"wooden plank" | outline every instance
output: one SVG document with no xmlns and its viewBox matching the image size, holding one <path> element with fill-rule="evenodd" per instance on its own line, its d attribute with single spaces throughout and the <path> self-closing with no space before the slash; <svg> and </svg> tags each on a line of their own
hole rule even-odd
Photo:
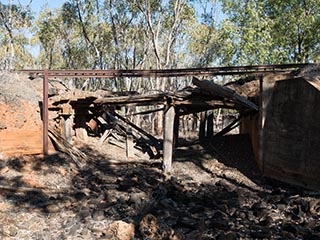
<svg viewBox="0 0 320 240">
<path fill-rule="evenodd" d="M 217 136 L 222 136 L 233 130 L 235 128 L 239 126 L 240 125 L 239 121 L 240 123 L 241 118 L 239 117 L 237 118 L 227 126 L 219 132 L 216 134 L 214 135 Z"/>
<path fill-rule="evenodd" d="M 164 138 L 163 147 L 163 166 L 164 172 L 169 173 L 171 172 L 172 168 L 172 161 L 174 134 L 174 126 L 175 110 L 173 106 L 169 106 L 164 113 L 164 133 L 163 140 Z"/>
<path fill-rule="evenodd" d="M 132 129 L 130 128 L 127 129 L 126 140 L 126 155 L 127 159 L 133 159 L 134 157 L 134 145 L 133 140 Z"/>
<path fill-rule="evenodd" d="M 204 91 L 209 93 L 213 95 L 214 96 L 220 96 L 228 99 L 247 107 L 258 111 L 258 107 L 253 103 L 240 95 L 236 93 L 232 90 L 226 87 L 224 87 L 214 83 L 207 80 L 200 80 L 195 77 L 193 77 L 192 83 L 203 90 Z"/>
<path fill-rule="evenodd" d="M 112 131 L 112 129 L 109 129 L 105 130 L 105 131 L 99 140 L 99 145 L 102 145 L 103 143 L 108 137 L 111 133 Z"/>
<path fill-rule="evenodd" d="M 144 103 L 142 104 L 153 102 L 157 102 L 162 103 L 164 102 L 167 95 L 166 93 L 160 93 L 162 94 L 143 95 L 123 96 L 107 97 L 103 98 L 99 98 L 94 101 L 94 103 L 99 104 L 107 104 L 105 103 L 112 104 L 121 104 L 140 103 Z"/>
<path fill-rule="evenodd" d="M 67 141 L 62 137 L 60 135 L 56 130 L 52 129 L 49 128 L 49 136 L 53 142 L 56 148 L 60 151 L 65 153 L 69 155 L 74 162 L 78 168 L 82 168 L 84 164 L 79 161 L 79 159 L 86 160 L 87 158 L 86 154 L 74 147 Z"/>
<path fill-rule="evenodd" d="M 41 154 L 43 152 L 43 148 L 42 139 L 43 133 L 41 129 L 6 129 L 0 131 L 0 159 L 2 154 L 3 158 L 4 157 L 23 155 Z M 51 148 L 52 150 L 52 145 Z"/>
<path fill-rule="evenodd" d="M 160 107 L 162 108 L 159 108 L 151 110 L 143 111 L 130 114 L 126 114 L 125 116 L 127 117 L 130 116 L 143 115 L 152 113 L 162 111 L 166 109 L 164 107 Z"/>
<path fill-rule="evenodd" d="M 134 129 L 136 130 L 148 138 L 154 143 L 157 148 L 158 148 L 159 142 L 159 140 L 153 136 L 142 129 L 131 122 L 126 118 L 120 115 L 115 112 L 116 113 L 113 113 L 116 117 L 130 126 Z"/>
<path fill-rule="evenodd" d="M 229 101 L 217 100 L 208 99 L 208 97 L 203 97 L 199 98 L 193 98 L 182 100 L 175 100 L 174 103 L 176 105 L 182 105 L 184 108 L 185 106 L 189 108 L 192 107 L 198 109 L 200 108 L 204 110 L 199 110 L 195 112 L 200 112 L 206 110 L 221 108 L 239 109 L 243 108 L 242 105 L 237 104 Z"/>
</svg>

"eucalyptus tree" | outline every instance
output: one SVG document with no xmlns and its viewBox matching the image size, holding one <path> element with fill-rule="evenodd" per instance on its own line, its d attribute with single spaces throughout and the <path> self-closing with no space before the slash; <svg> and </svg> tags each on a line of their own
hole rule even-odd
<svg viewBox="0 0 320 240">
<path fill-rule="evenodd" d="M 226 38 L 231 40 L 234 43 L 230 50 L 234 53 L 232 64 L 256 64 L 273 63 L 296 62 L 307 62 L 317 60 L 317 52 L 319 52 L 320 32 L 319 34 L 320 20 L 320 7 L 319 0 L 291 0 L 287 1 L 273 0 L 263 0 L 259 1 L 253 0 L 243 0 L 239 1 L 227 0 L 221 0 L 224 12 L 227 16 L 222 26 L 222 30 L 225 34 Z"/>
<path fill-rule="evenodd" d="M 59 18 L 58 13 L 47 8 L 44 8 L 40 14 L 33 29 L 37 33 L 34 37 L 34 42 L 38 42 L 40 46 L 39 59 L 39 67 L 42 68 L 52 69 L 53 68 L 58 69 L 62 68 L 66 65 L 63 57 L 62 40 L 60 34 L 61 19 Z"/>
<path fill-rule="evenodd" d="M 277 58 L 284 61 L 301 62 L 310 62 L 319 61 L 320 59 L 319 53 L 320 53 L 320 0 L 292 0 L 288 1 L 272 0 L 267 0 L 265 6 L 265 10 L 270 18 L 274 22 L 271 34 L 272 39 L 274 39 L 274 51 L 278 54 Z"/>
<path fill-rule="evenodd" d="M 198 11 L 197 21 L 194 21 L 188 33 L 188 46 L 187 51 L 191 61 L 190 62 L 192 66 L 204 67 L 222 65 L 230 63 L 234 53 L 232 50 L 233 41 L 227 36 L 225 32 L 220 29 L 222 28 L 221 23 L 224 18 L 223 14 L 221 12 L 221 7 L 219 1 L 198 0 L 196 4 Z"/>
<path fill-rule="evenodd" d="M 273 46 L 273 41 L 271 37 L 271 30 L 273 26 L 273 22 L 265 12 L 265 1 L 245 0 L 238 1 L 228 0 L 222 0 L 223 4 L 223 10 L 228 17 L 223 21 L 221 29 L 226 39 L 231 39 L 232 43 L 230 51 L 234 53 L 233 59 L 231 61 L 232 64 L 267 64 L 275 61 L 271 53 Z"/>
<path fill-rule="evenodd" d="M 27 37 L 28 29 L 31 25 L 32 17 L 31 12 L 29 7 L 24 7 L 21 5 L 13 4 L 11 0 L 8 4 L 4 4 L 0 2 L 0 69 L 11 69 L 16 68 L 18 69 L 25 65 L 29 65 L 32 64 L 32 56 L 28 49 L 30 45 Z"/>
</svg>

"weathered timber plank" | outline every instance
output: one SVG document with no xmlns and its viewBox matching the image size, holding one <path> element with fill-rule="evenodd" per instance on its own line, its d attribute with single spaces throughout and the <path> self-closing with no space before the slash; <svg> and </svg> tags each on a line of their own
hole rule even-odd
<svg viewBox="0 0 320 240">
<path fill-rule="evenodd" d="M 67 141 L 62 137 L 60 135 L 57 131 L 53 129 L 49 129 L 49 136 L 52 140 L 53 141 L 55 146 L 57 147 L 59 151 L 63 152 L 69 155 L 74 162 L 77 166 L 78 168 L 82 168 L 84 166 L 83 165 L 79 160 L 79 159 L 83 159 L 86 160 L 87 158 L 86 154 L 74 147 Z"/>
<path fill-rule="evenodd" d="M 163 165 L 164 171 L 168 173 L 171 172 L 172 168 L 172 155 L 173 151 L 174 131 L 174 126 L 175 110 L 173 106 L 169 106 L 165 112 L 164 115 L 164 133 L 163 152 Z"/>
<path fill-rule="evenodd" d="M 134 104 L 141 103 L 155 102 L 164 103 L 165 101 L 165 97 L 168 95 L 164 93 L 161 94 L 145 95 L 122 96 L 101 98 L 99 98 L 94 101 L 94 103 L 99 104 L 107 104 L 105 103 L 112 104 L 130 104 L 136 103 Z"/>
<path fill-rule="evenodd" d="M 214 96 L 217 95 L 231 100 L 235 102 L 255 110 L 258 110 L 258 108 L 255 104 L 236 93 L 232 90 L 226 87 L 224 87 L 214 83 L 207 80 L 200 80 L 195 77 L 193 77 L 192 83 L 205 91 L 210 93 Z"/>
<path fill-rule="evenodd" d="M 235 128 L 239 126 L 240 124 L 240 122 L 241 118 L 239 117 L 237 118 L 227 126 L 219 132 L 216 134 L 214 135 L 217 136 L 222 136 L 233 130 Z"/>
<path fill-rule="evenodd" d="M 206 111 L 202 112 L 201 111 L 200 118 L 199 133 L 199 140 L 201 141 L 205 139 L 206 133 L 206 124 L 207 118 Z"/>
<path fill-rule="evenodd" d="M 127 159 L 132 159 L 134 156 L 134 145 L 133 140 L 132 129 L 128 128 L 130 129 L 127 129 L 126 138 L 126 155 Z"/>
<path fill-rule="evenodd" d="M 139 127 L 134 124 L 127 119 L 120 115 L 115 112 L 114 114 L 116 117 L 130 126 L 134 129 L 136 130 L 148 138 L 152 141 L 153 141 L 157 148 L 158 146 L 159 140 Z"/>
<path fill-rule="evenodd" d="M 4 157 L 23 155 L 41 154 L 43 152 L 42 137 L 42 129 L 8 129 L 0 131 L 0 154 Z M 50 152 L 53 148 L 50 144 Z"/>
</svg>

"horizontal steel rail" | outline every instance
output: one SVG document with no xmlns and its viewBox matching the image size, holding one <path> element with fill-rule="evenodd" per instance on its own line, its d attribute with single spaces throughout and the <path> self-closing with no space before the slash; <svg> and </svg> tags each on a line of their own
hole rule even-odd
<svg viewBox="0 0 320 240">
<path fill-rule="evenodd" d="M 302 64 L 289 64 L 267 65 L 243 66 L 218 67 L 204 68 L 164 69 L 136 70 L 48 70 L 48 77 L 61 77 L 84 78 L 91 77 L 100 78 L 143 77 L 147 78 L 154 77 L 177 77 L 200 76 L 208 76 L 231 75 L 256 74 L 262 74 L 278 72 L 286 72 L 296 70 L 309 64 L 304 63 Z M 39 76 L 44 76 L 44 70 L 25 69 L 17 71 L 18 72 L 25 73 L 35 77 Z"/>
</svg>

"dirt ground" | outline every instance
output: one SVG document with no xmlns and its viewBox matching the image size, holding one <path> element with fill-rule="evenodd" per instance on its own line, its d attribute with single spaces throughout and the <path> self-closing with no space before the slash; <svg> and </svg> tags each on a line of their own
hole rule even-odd
<svg viewBox="0 0 320 240">
<path fill-rule="evenodd" d="M 292 187 L 265 179 L 260 175 L 255 166 L 248 137 L 240 135 L 232 135 L 200 143 L 186 144 L 177 148 L 174 154 L 173 172 L 169 175 L 164 175 L 161 169 L 161 160 L 140 161 L 135 160 L 127 161 L 123 150 L 109 144 L 105 145 L 103 150 L 95 147 L 94 140 L 88 145 L 82 145 L 82 150 L 87 154 L 88 158 L 80 170 L 69 157 L 59 153 L 45 158 L 34 156 L 7 159 L 0 162 L 0 239 L 7 239 L 180 239 L 320 239 L 320 204 L 319 193 Z"/>
</svg>

